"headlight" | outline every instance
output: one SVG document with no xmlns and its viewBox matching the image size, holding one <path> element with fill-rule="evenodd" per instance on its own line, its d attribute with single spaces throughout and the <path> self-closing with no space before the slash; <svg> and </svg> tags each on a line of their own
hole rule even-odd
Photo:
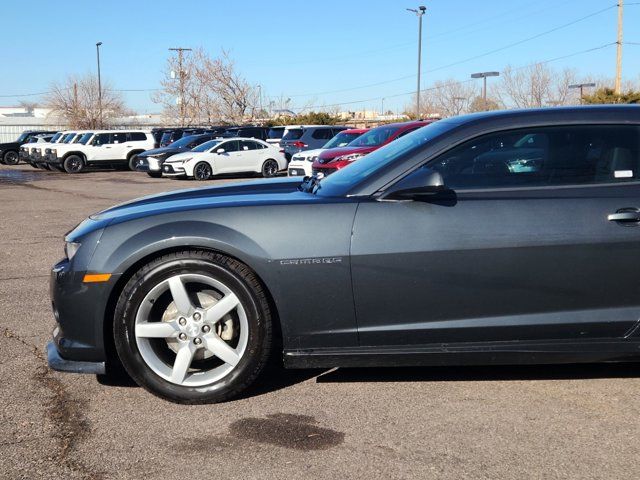
<svg viewBox="0 0 640 480">
<path fill-rule="evenodd" d="M 191 160 L 193 158 L 191 157 L 187 158 L 181 159 L 180 160 L 176 160 L 175 163 L 178 163 L 183 164 Z"/>
<path fill-rule="evenodd" d="M 311 156 L 307 157 L 307 161 L 312 162 L 316 161 L 318 158 L 317 154 L 316 156 Z"/>
<path fill-rule="evenodd" d="M 66 241 L 65 244 L 64 248 L 66 257 L 70 260 L 73 258 L 80 247 L 81 244 L 77 242 L 72 242 Z"/>
</svg>

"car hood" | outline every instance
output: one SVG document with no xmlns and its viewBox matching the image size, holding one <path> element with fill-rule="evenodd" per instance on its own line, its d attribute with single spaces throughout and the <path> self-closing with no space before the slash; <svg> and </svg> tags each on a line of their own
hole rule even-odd
<svg viewBox="0 0 640 480">
<path fill-rule="evenodd" d="M 307 150 L 299 152 L 293 155 L 292 158 L 299 157 L 303 157 L 314 156 L 321 155 L 319 154 L 326 150 L 324 149 L 315 149 L 311 150 Z"/>
<path fill-rule="evenodd" d="M 171 155 L 177 154 L 182 152 L 189 151 L 186 147 L 174 147 L 168 146 L 166 147 L 162 147 L 155 149 L 148 150 L 138 155 L 138 157 L 158 156 Z"/>
<path fill-rule="evenodd" d="M 202 155 L 203 152 L 199 152 L 185 151 L 187 152 L 178 153 L 169 157 L 169 158 L 165 161 L 169 163 L 174 162 L 179 162 L 196 157 Z"/>
<path fill-rule="evenodd" d="M 99 222 L 105 226 L 112 223 L 119 223 L 136 218 L 145 217 L 160 214 L 200 209 L 280 203 L 297 203 L 304 200 L 309 201 L 317 196 L 297 191 L 302 180 L 295 178 L 285 178 L 281 179 L 234 183 L 218 186 L 181 190 L 145 197 L 115 206 L 90 216 L 92 220 Z"/>
<path fill-rule="evenodd" d="M 2 149 L 13 148 L 17 148 L 24 144 L 21 144 L 17 142 L 8 142 L 6 143 L 0 143 L 0 150 Z"/>
<path fill-rule="evenodd" d="M 359 153 L 366 154 L 371 152 L 381 147 L 380 146 L 356 147 L 346 147 L 324 150 L 320 155 L 317 161 L 322 164 L 326 164 L 332 161 L 338 157 L 350 154 Z"/>
</svg>

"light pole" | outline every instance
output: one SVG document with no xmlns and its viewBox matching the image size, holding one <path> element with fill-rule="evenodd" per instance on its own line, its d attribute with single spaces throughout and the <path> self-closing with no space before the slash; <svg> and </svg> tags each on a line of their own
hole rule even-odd
<svg viewBox="0 0 640 480">
<path fill-rule="evenodd" d="M 593 87 L 597 86 L 596 85 L 595 83 L 580 83 L 578 84 L 569 85 L 568 88 L 571 89 L 579 89 L 580 95 L 580 104 L 582 104 L 583 100 L 583 94 L 584 88 Z"/>
<path fill-rule="evenodd" d="M 384 116 L 384 103 L 385 99 L 384 96 L 381 100 L 381 116 Z"/>
<path fill-rule="evenodd" d="M 483 104 L 485 111 L 487 108 L 487 77 L 496 77 L 500 75 L 499 72 L 493 71 L 491 72 L 485 72 L 475 73 L 470 76 L 474 79 L 480 78 L 484 79 L 483 80 Z"/>
<path fill-rule="evenodd" d="M 180 47 L 174 48 L 169 48 L 169 51 L 174 51 L 178 52 L 178 66 L 179 72 L 178 72 L 180 95 L 180 118 L 181 126 L 184 126 L 185 120 L 184 90 L 185 77 L 183 69 L 183 53 L 186 51 L 190 51 L 193 49 Z"/>
<path fill-rule="evenodd" d="M 102 42 L 96 42 L 97 63 L 98 83 L 98 97 L 99 119 L 99 127 L 103 127 L 102 112 L 102 99 L 101 82 L 100 59 L 100 47 L 102 44 Z"/>
<path fill-rule="evenodd" d="M 422 18 L 426 11 L 426 6 L 420 6 L 416 9 L 412 9 L 408 8 L 405 10 L 415 13 L 417 16 L 419 21 L 418 40 L 418 65 L 417 72 L 416 109 L 416 113 L 417 119 L 420 119 L 420 96 L 421 74 L 421 56 L 422 34 Z"/>
</svg>

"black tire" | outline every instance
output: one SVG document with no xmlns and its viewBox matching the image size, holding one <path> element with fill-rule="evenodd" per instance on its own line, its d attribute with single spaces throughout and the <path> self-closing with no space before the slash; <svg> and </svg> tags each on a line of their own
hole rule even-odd
<svg viewBox="0 0 640 480">
<path fill-rule="evenodd" d="M 32 168 L 36 169 L 40 169 L 39 164 L 36 164 L 32 162 L 28 162 L 31 167 L 32 165 Z"/>
<path fill-rule="evenodd" d="M 65 170 L 62 165 L 56 164 L 47 164 L 47 165 L 49 168 L 49 170 L 55 170 L 59 172 L 65 172 Z"/>
<path fill-rule="evenodd" d="M 12 150 L 6 151 L 3 156 L 3 163 L 7 165 L 17 165 L 20 161 L 19 157 L 18 152 Z"/>
<path fill-rule="evenodd" d="M 148 176 L 149 176 L 153 178 L 160 178 L 162 177 L 162 173 L 160 172 L 152 172 L 150 171 L 146 172 Z"/>
<path fill-rule="evenodd" d="M 165 255 L 152 261 L 137 271 L 124 287 L 119 297 L 114 316 L 114 338 L 116 350 L 124 368 L 136 383 L 155 395 L 173 402 L 185 404 L 214 403 L 225 401 L 237 396 L 254 382 L 268 361 L 272 343 L 272 326 L 271 315 L 265 293 L 259 281 L 247 266 L 233 259 L 217 253 L 198 250 L 185 250 Z M 221 378 L 205 385 L 189 386 L 170 382 L 155 372 L 146 362 L 140 352 L 135 335 L 135 324 L 136 316 L 147 294 L 174 275 L 195 274 L 202 275 L 224 284 L 236 295 L 244 310 L 248 326 L 248 334 L 246 348 L 237 365 Z M 166 363 L 170 369 L 172 364 L 170 357 Z M 154 306 L 162 303 L 159 297 Z M 167 351 L 167 343 L 160 342 Z"/>
<path fill-rule="evenodd" d="M 77 155 L 70 155 L 64 159 L 63 164 L 63 168 L 67 173 L 74 174 L 82 172 L 85 168 L 85 161 L 81 156 Z"/>
<path fill-rule="evenodd" d="M 51 166 L 49 164 L 45 163 L 41 163 L 37 165 L 41 166 L 39 167 L 45 170 L 52 170 Z"/>
<path fill-rule="evenodd" d="M 272 159 L 268 159 L 263 163 L 261 171 L 263 178 L 270 178 L 276 176 L 279 170 L 279 166 L 276 160 Z"/>
<path fill-rule="evenodd" d="M 194 167 L 193 171 L 193 175 L 195 180 L 202 181 L 209 180 L 212 175 L 212 169 L 209 163 L 203 161 L 197 163 Z"/>
<path fill-rule="evenodd" d="M 127 161 L 128 169 L 132 171 L 136 171 L 137 154 L 133 154 L 129 156 Z"/>
</svg>

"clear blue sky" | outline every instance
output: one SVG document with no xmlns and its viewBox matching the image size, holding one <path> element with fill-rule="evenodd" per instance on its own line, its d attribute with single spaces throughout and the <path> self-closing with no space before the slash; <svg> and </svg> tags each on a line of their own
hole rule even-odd
<svg viewBox="0 0 640 480">
<path fill-rule="evenodd" d="M 202 47 L 213 54 L 225 47 L 235 59 L 238 67 L 250 82 L 262 85 L 264 97 L 291 97 L 291 108 L 372 99 L 362 103 L 344 105 L 344 109 L 380 108 L 380 97 L 386 97 L 385 108 L 402 108 L 411 96 L 394 96 L 415 89 L 417 18 L 404 8 L 427 5 L 423 37 L 423 85 L 445 78 L 466 79 L 472 71 L 500 70 L 507 64 L 518 66 L 571 54 L 616 41 L 616 11 L 615 7 L 559 30 L 473 60 L 467 59 L 519 42 L 616 4 L 616 0 L 425 0 L 419 1 L 375 0 L 265 1 L 199 1 L 187 0 L 159 1 L 66 1 L 62 2 L 5 0 L 2 5 L 3 39 L 0 45 L 2 64 L 0 79 L 0 105 L 15 105 L 21 100 L 37 101 L 39 97 L 5 97 L 9 95 L 46 91 L 51 82 L 95 70 L 95 43 L 102 40 L 101 61 L 103 76 L 119 89 L 156 89 L 171 47 Z M 556 61 L 551 66 L 577 68 L 580 73 L 613 76 L 615 65 L 615 45 L 603 49 Z M 627 0 L 625 11 L 625 41 L 640 43 L 640 5 L 631 5 L 638 0 Z M 640 45 L 626 45 L 624 61 L 624 79 L 640 78 Z M 130 107 L 144 114 L 161 110 L 151 102 L 149 92 L 129 92 L 124 95 Z"/>
</svg>

